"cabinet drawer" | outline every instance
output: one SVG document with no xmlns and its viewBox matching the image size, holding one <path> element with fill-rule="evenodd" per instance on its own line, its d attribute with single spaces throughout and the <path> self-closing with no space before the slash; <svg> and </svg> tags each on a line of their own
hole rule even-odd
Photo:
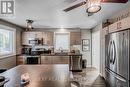
<svg viewBox="0 0 130 87">
<path fill-rule="evenodd" d="M 41 57 L 41 64 L 51 64 L 52 62 L 52 57 L 43 56 L 45 57 Z"/>
<path fill-rule="evenodd" d="M 17 56 L 17 65 L 21 65 L 25 64 L 25 56 Z"/>
</svg>

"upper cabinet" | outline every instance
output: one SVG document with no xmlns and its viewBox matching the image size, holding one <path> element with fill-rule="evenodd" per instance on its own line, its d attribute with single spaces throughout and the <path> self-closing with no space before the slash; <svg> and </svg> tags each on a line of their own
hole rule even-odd
<svg viewBox="0 0 130 87">
<path fill-rule="evenodd" d="M 130 17 L 126 18 L 125 18 L 121 20 L 110 25 L 109 26 L 109 33 L 116 32 L 117 31 L 124 30 L 130 28 L 130 23 L 129 25 L 130 19 Z"/>
<path fill-rule="evenodd" d="M 81 43 L 81 33 L 79 32 L 71 32 L 70 35 L 70 45 L 80 45 Z"/>
<path fill-rule="evenodd" d="M 48 45 L 53 46 L 53 41 L 54 33 L 52 32 L 44 32 L 43 35 L 44 42 L 43 40 L 44 44 Z"/>
<path fill-rule="evenodd" d="M 53 42 L 54 38 L 54 32 L 48 31 L 44 32 L 36 31 L 31 31 L 27 32 L 23 32 L 22 35 L 22 45 L 32 45 L 30 44 L 29 44 L 29 40 L 33 40 L 37 38 L 43 41 L 43 45 L 47 45 L 52 46 L 54 45 L 54 40 Z M 79 32 L 70 32 L 70 45 L 81 45 L 81 33 Z"/>
<path fill-rule="evenodd" d="M 34 31 L 31 31 L 27 32 L 23 32 L 22 35 L 22 45 L 32 45 L 30 44 L 29 44 L 29 40 L 34 40 L 32 39 L 38 38 L 40 40 L 44 39 L 43 40 L 43 44 L 49 45 L 53 45 L 53 34 L 54 36 L 53 32 L 46 32 Z"/>
<path fill-rule="evenodd" d="M 23 32 L 22 35 L 22 45 L 29 45 L 29 39 L 30 41 L 33 36 L 30 36 L 30 32 Z"/>
</svg>

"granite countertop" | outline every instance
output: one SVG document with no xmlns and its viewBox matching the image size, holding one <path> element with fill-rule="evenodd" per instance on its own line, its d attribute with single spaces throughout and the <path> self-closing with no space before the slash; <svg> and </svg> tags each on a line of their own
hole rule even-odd
<svg viewBox="0 0 130 87">
<path fill-rule="evenodd" d="M 66 54 L 62 53 L 64 54 L 60 53 L 53 53 L 51 54 L 41 54 L 41 56 L 68 56 L 75 55 L 76 56 L 77 55 L 82 56 L 82 54 L 69 53 L 64 53 Z"/>
<path fill-rule="evenodd" d="M 20 54 L 16 56 L 23 56 L 30 57 L 34 57 L 47 56 L 72 56 L 70 55 L 74 56 L 73 55 L 77 56 L 75 55 L 82 56 L 82 54 L 70 53 L 53 53 L 51 54 L 46 54 L 36 55 L 32 55 Z"/>
<path fill-rule="evenodd" d="M 32 57 L 40 57 L 40 55 L 30 55 L 24 54 L 20 54 L 16 56 L 21 56 Z"/>
</svg>

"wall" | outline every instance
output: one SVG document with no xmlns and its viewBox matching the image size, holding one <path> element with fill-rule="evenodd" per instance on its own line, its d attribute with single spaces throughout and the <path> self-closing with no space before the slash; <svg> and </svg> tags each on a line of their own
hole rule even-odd
<svg viewBox="0 0 130 87">
<path fill-rule="evenodd" d="M 0 20 L 0 24 L 3 25 L 17 29 L 16 30 L 16 54 L 21 54 L 21 48 L 22 50 L 21 41 L 21 33 L 23 30 L 23 28 L 14 24 L 11 23 L 3 20 L 1 18 Z M 6 58 L 0 59 L 0 69 L 3 68 L 7 68 L 8 69 L 13 67 L 16 66 L 16 56 L 10 56 L 12 57 L 8 57 Z"/>
<path fill-rule="evenodd" d="M 100 30 L 102 29 L 102 25 L 101 24 L 92 29 L 92 66 L 98 69 L 99 71 L 100 69 Z"/>
<path fill-rule="evenodd" d="M 83 56 L 84 57 L 82 58 L 87 60 L 87 67 L 91 67 L 92 64 L 90 63 L 92 62 L 91 57 L 91 30 L 89 30 L 85 29 L 87 30 L 83 29 L 85 30 L 81 29 L 81 40 L 84 39 L 89 39 L 90 41 L 90 50 L 85 52 L 82 51 Z M 81 51 L 82 49 L 82 44 L 81 46 Z"/>
<path fill-rule="evenodd" d="M 12 68 L 16 66 L 16 56 L 11 56 L 11 57 L 0 59 L 0 69 L 8 69 Z"/>
<path fill-rule="evenodd" d="M 109 18 L 111 22 L 119 21 L 120 20 L 127 17 L 130 17 L 130 6 L 126 6 L 126 8 L 123 8 L 122 11 L 117 12 L 115 15 L 113 15 Z"/>
</svg>

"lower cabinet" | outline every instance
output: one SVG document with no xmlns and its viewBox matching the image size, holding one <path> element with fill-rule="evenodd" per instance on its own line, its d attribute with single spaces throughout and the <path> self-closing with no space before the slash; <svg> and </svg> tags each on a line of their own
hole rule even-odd
<svg viewBox="0 0 130 87">
<path fill-rule="evenodd" d="M 41 56 L 41 64 L 69 64 L 69 56 Z M 17 65 L 21 65 L 26 64 L 26 56 L 17 56 Z"/>
<path fill-rule="evenodd" d="M 69 64 L 69 56 L 41 56 L 41 64 Z"/>
<path fill-rule="evenodd" d="M 53 64 L 69 64 L 69 56 L 54 56 L 53 60 Z"/>
<path fill-rule="evenodd" d="M 17 65 L 21 65 L 26 64 L 26 56 L 17 56 Z"/>
<path fill-rule="evenodd" d="M 52 62 L 52 57 L 54 56 L 41 56 L 41 64 L 51 64 Z"/>
</svg>

